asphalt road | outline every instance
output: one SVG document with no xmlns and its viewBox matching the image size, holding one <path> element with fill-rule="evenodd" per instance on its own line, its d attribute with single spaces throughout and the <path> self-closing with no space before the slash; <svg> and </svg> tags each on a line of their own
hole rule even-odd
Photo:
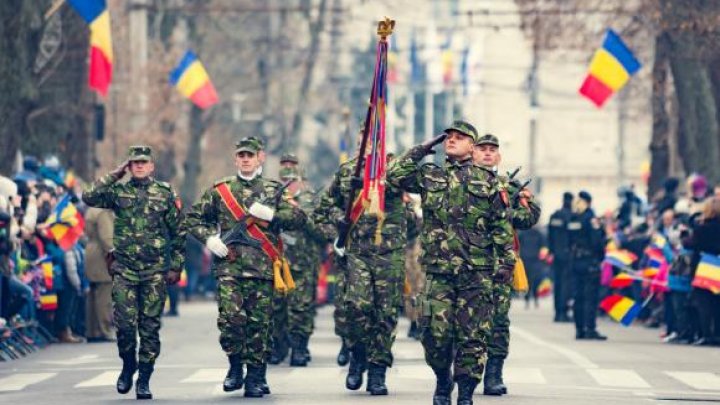
<svg viewBox="0 0 720 405">
<path fill-rule="evenodd" d="M 506 366 L 506 380 L 510 394 L 502 397 L 485 397 L 477 393 L 474 403 L 542 404 L 683 404 L 720 403 L 720 348 L 673 346 L 661 343 L 657 331 L 637 326 L 624 328 L 605 320 L 600 320 L 600 330 L 611 338 L 606 342 L 575 341 L 572 325 L 551 323 L 551 301 L 545 300 L 539 309 L 526 309 L 520 300 L 513 303 L 511 354 Z M 181 306 L 181 317 L 165 319 L 162 332 L 163 348 L 151 383 L 156 401 L 168 403 L 225 403 L 246 402 L 276 404 L 430 404 L 434 383 L 433 373 L 425 364 L 420 344 L 405 337 L 407 321 L 401 322 L 394 350 L 396 364 L 388 373 L 389 397 L 371 397 L 363 391 L 349 392 L 344 387 L 345 370 L 334 364 L 340 341 L 332 333 L 331 307 L 321 309 L 317 322 L 317 330 L 311 340 L 312 364 L 307 368 L 291 368 L 286 365 L 272 366 L 269 371 L 269 380 L 273 394 L 262 399 L 245 399 L 240 392 L 229 394 L 222 392 L 221 385 L 227 363 L 218 343 L 218 334 L 215 323 L 216 309 L 213 302 L 198 302 Z M 114 385 L 120 366 L 114 344 L 82 344 L 78 345 L 55 345 L 17 361 L 0 364 L 0 404 L 55 404 L 114 403 L 134 400 L 134 392 L 125 396 L 115 393 Z"/>
</svg>

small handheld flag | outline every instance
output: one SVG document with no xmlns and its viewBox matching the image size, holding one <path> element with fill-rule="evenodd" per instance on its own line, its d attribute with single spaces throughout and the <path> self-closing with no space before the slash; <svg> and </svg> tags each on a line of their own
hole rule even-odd
<svg viewBox="0 0 720 405">
<path fill-rule="evenodd" d="M 56 242 L 62 250 L 67 251 L 75 245 L 83 234 L 85 222 L 82 216 L 75 206 L 70 201 L 70 195 L 66 194 L 57 204 L 53 213 L 46 222 L 49 227 L 49 234 Z"/>
<path fill-rule="evenodd" d="M 620 273 L 611 280 L 609 284 L 610 288 L 616 289 L 620 289 L 628 287 L 632 285 L 635 280 L 633 277 L 626 273 Z"/>
<path fill-rule="evenodd" d="M 218 103 L 219 99 L 216 90 L 213 85 L 208 74 L 203 65 L 199 60 L 194 52 L 188 50 L 183 57 L 177 66 L 170 74 L 169 80 L 172 85 L 176 87 L 181 94 L 188 98 L 198 107 L 202 109 L 206 109 Z"/>
<path fill-rule="evenodd" d="M 105 0 L 68 0 L 69 3 L 89 26 L 90 30 L 90 55 L 89 78 L 89 87 L 97 91 L 104 96 L 106 96 L 112 79 L 113 69 L 113 56 L 111 32 L 110 17 Z"/>
<path fill-rule="evenodd" d="M 551 279 L 546 277 L 540 283 L 537 288 L 537 296 L 539 297 L 543 297 L 548 296 L 552 293 L 552 289 L 553 285 Z"/>
<path fill-rule="evenodd" d="M 642 306 L 633 300 L 623 296 L 615 294 L 607 297 L 600 303 L 600 307 L 607 312 L 611 318 L 625 326 L 629 326 L 639 314 L 642 308 Z"/>
<path fill-rule="evenodd" d="M 612 94 L 621 89 L 636 72 L 640 69 L 641 65 L 617 33 L 608 28 L 602 47 L 597 50 L 591 62 L 588 73 L 579 90 L 580 94 L 588 98 L 598 107 L 602 107 Z"/>
<path fill-rule="evenodd" d="M 715 294 L 720 294 L 720 257 L 704 253 L 702 253 L 692 285 L 694 287 L 708 290 Z"/>
<path fill-rule="evenodd" d="M 631 265 L 637 260 L 637 256 L 631 252 L 624 250 L 613 250 L 611 251 L 607 251 L 604 260 L 604 262 L 608 263 L 614 266 L 622 268 L 627 267 Z"/>
</svg>

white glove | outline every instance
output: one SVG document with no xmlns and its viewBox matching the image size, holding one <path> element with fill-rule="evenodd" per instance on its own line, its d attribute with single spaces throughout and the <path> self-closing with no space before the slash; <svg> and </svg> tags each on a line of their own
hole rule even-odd
<svg viewBox="0 0 720 405">
<path fill-rule="evenodd" d="M 338 247 L 337 242 L 338 244 L 338 240 L 337 237 L 333 243 L 333 249 L 335 253 L 338 257 L 344 257 L 345 255 L 345 250 L 344 246 L 343 248 Z"/>
<path fill-rule="evenodd" d="M 269 222 L 271 222 L 274 216 L 275 210 L 268 206 L 260 203 L 254 202 L 250 207 L 248 213 L 252 216 L 259 219 Z"/>
<path fill-rule="evenodd" d="M 228 248 L 224 242 L 220 238 L 218 235 L 213 235 L 208 238 L 206 242 L 206 247 L 215 255 L 221 258 L 227 257 L 228 253 Z"/>
</svg>

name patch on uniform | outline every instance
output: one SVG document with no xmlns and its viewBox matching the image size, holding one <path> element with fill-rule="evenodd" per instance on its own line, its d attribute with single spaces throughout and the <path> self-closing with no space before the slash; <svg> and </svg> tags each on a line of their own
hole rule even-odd
<svg viewBox="0 0 720 405">
<path fill-rule="evenodd" d="M 582 229 L 582 224 L 579 222 L 570 222 L 568 225 L 568 230 L 572 230 L 574 231 Z"/>
<path fill-rule="evenodd" d="M 561 219 L 554 219 L 550 221 L 550 225 L 556 227 L 561 227 L 565 224 L 564 223 Z"/>
</svg>

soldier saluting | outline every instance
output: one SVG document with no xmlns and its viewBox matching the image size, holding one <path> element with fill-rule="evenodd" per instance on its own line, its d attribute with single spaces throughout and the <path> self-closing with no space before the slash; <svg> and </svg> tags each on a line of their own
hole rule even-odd
<svg viewBox="0 0 720 405">
<path fill-rule="evenodd" d="M 449 405 L 455 381 L 458 385 L 458 405 L 471 405 L 473 393 L 483 374 L 493 313 L 493 278 L 496 261 L 495 244 L 512 243 L 498 238 L 503 235 L 512 238 L 503 231 L 506 223 L 507 210 L 500 194 L 497 180 L 491 170 L 472 164 L 473 145 L 479 140 L 477 130 L 467 122 L 457 121 L 441 135 L 426 143 L 413 148 L 393 162 L 387 174 L 388 183 L 395 185 L 406 191 L 421 194 L 424 222 L 421 237 L 423 252 L 420 262 L 427 272 L 427 281 L 421 303 L 421 316 L 419 323 L 426 362 L 433 369 L 437 379 L 433 401 L 434 405 Z M 423 158 L 433 152 L 432 148 L 443 140 L 447 159 L 443 166 L 422 163 Z"/>
<path fill-rule="evenodd" d="M 282 229 L 293 230 L 303 226 L 306 218 L 302 210 L 296 208 L 278 195 L 281 188 L 280 183 L 262 177 L 261 171 L 263 144 L 256 137 L 245 137 L 236 144 L 235 163 L 238 170 L 237 175 L 223 178 L 206 191 L 187 215 L 188 231 L 206 246 L 216 256 L 215 271 L 218 284 L 218 326 L 220 330 L 220 345 L 229 358 L 230 367 L 223 384 L 223 389 L 228 392 L 237 390 L 245 386 L 245 397 L 261 397 L 269 392 L 266 382 L 266 355 L 269 342 L 274 288 L 285 292 L 287 277 L 283 277 L 280 270 L 287 261 L 283 258 L 279 235 Z M 230 240 L 226 237 L 239 227 L 246 233 L 245 240 Z M 244 379 L 243 366 L 247 366 L 247 375 Z"/>
<path fill-rule="evenodd" d="M 154 168 L 150 146 L 131 146 L 128 159 L 113 171 L 96 181 L 82 196 L 83 201 L 90 206 L 113 210 L 115 214 L 113 239 L 115 248 L 112 254 L 113 263 L 109 267 L 113 280 L 112 298 L 114 305 L 114 318 L 117 329 L 117 343 L 123 367 L 116 386 L 118 392 L 125 395 L 132 387 L 132 378 L 137 368 L 139 373 L 136 385 L 137 399 L 152 399 L 149 383 L 155 361 L 160 352 L 159 332 L 161 325 L 160 319 L 166 298 L 167 283 L 173 284 L 177 282 L 184 263 L 185 232 L 182 227 L 182 217 L 180 200 L 170 185 L 151 178 Z M 118 183 L 129 169 L 132 177 L 127 183 Z M 136 342 L 138 334 L 140 338 L 140 351 L 136 354 Z"/>
</svg>

